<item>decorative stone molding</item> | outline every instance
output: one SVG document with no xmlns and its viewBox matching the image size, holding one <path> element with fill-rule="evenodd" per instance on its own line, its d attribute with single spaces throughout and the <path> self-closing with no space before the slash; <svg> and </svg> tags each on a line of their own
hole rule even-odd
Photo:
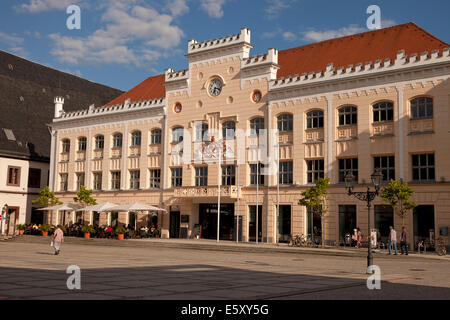
<svg viewBox="0 0 450 320">
<path fill-rule="evenodd" d="M 219 192 L 217 186 L 210 186 L 206 187 L 182 187 L 174 189 L 174 196 L 177 197 L 189 198 L 208 197 L 217 197 Z M 235 200 L 238 196 L 238 188 L 235 186 L 222 186 L 220 191 L 221 197 L 229 197 Z"/>
</svg>

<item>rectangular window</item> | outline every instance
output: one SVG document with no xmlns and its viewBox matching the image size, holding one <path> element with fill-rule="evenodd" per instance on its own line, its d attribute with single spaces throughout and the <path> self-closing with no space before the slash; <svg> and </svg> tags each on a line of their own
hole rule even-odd
<svg viewBox="0 0 450 320">
<path fill-rule="evenodd" d="M 76 176 L 77 186 L 76 190 L 79 191 L 81 188 L 81 186 L 85 186 L 85 174 L 83 173 L 77 173 Z"/>
<path fill-rule="evenodd" d="M 114 171 L 116 172 L 111 172 L 111 189 L 114 190 L 120 190 L 121 182 L 121 172 L 119 171 Z"/>
<path fill-rule="evenodd" d="M 257 183 L 257 175 L 259 175 L 258 184 L 260 185 L 264 185 L 264 176 L 262 173 L 264 166 L 264 164 L 259 163 L 259 165 L 255 164 L 250 164 L 250 184 L 252 185 L 256 185 Z"/>
<path fill-rule="evenodd" d="M 422 154 L 418 155 L 412 155 L 413 180 L 418 181 L 430 181 L 435 180 L 435 158 L 434 154 Z"/>
<path fill-rule="evenodd" d="M 20 178 L 21 168 L 19 167 L 8 166 L 8 170 L 7 183 L 8 186 L 20 186 Z"/>
<path fill-rule="evenodd" d="M 207 186 L 208 182 L 208 167 L 196 167 L 195 170 L 195 185 L 198 186 Z"/>
<path fill-rule="evenodd" d="M 136 170 L 134 171 L 130 171 L 130 189 L 134 190 L 138 190 L 140 187 L 140 171 Z"/>
<path fill-rule="evenodd" d="M 388 181 L 388 183 L 391 179 L 395 180 L 395 157 L 393 156 L 384 156 L 382 157 L 374 157 L 374 169 L 380 169 L 380 170 L 383 175 L 383 181 Z"/>
<path fill-rule="evenodd" d="M 154 170 L 150 170 L 150 188 L 153 189 L 160 189 L 161 177 L 161 171 L 160 169 L 156 169 Z"/>
<path fill-rule="evenodd" d="M 171 171 L 172 176 L 171 183 L 172 187 L 181 187 L 182 185 L 182 168 L 172 168 Z"/>
<path fill-rule="evenodd" d="M 162 131 L 160 129 L 156 129 L 151 132 L 151 144 L 154 145 L 161 144 L 162 138 L 161 140 L 162 135 Z"/>
<path fill-rule="evenodd" d="M 339 182 L 345 182 L 345 176 L 348 174 L 352 174 L 354 177 L 354 181 L 357 182 L 358 180 L 358 159 L 356 158 L 350 158 L 348 159 L 339 159 Z"/>
<path fill-rule="evenodd" d="M 284 161 L 279 163 L 279 183 L 283 185 L 292 185 L 293 183 L 293 162 L 291 161 Z"/>
<path fill-rule="evenodd" d="M 29 168 L 28 187 L 33 188 L 40 188 L 41 178 L 41 169 Z"/>
<path fill-rule="evenodd" d="M 315 183 L 318 178 L 324 178 L 324 160 L 306 160 L 307 166 L 307 183 Z"/>
<path fill-rule="evenodd" d="M 93 184 L 94 190 L 98 191 L 102 190 L 102 174 L 101 172 L 99 173 L 93 173 L 94 182 Z"/>
<path fill-rule="evenodd" d="M 68 191 L 68 174 L 60 174 L 60 191 Z"/>
<path fill-rule="evenodd" d="M 222 166 L 222 185 L 227 186 L 231 186 L 236 184 L 236 180 L 235 175 L 236 167 L 233 165 L 229 165 L 225 166 Z"/>
</svg>

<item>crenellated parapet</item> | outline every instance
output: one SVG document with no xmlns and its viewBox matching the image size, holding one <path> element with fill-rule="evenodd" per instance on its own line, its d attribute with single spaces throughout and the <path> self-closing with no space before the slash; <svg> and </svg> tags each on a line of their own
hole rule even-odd
<svg viewBox="0 0 450 320">
<path fill-rule="evenodd" d="M 373 61 L 340 67 L 336 70 L 331 62 L 325 69 L 314 72 L 299 74 L 270 81 L 269 86 L 269 91 L 273 91 L 293 88 L 299 86 L 306 86 L 327 81 L 336 81 L 350 79 L 360 77 L 368 77 L 384 73 L 388 73 L 396 71 L 404 71 L 446 63 L 450 63 L 450 48 L 444 48 L 441 55 L 439 50 L 435 50 L 430 53 L 424 52 L 419 54 L 415 53 L 407 56 L 404 50 L 399 51 L 394 60 L 389 59 Z"/>
<path fill-rule="evenodd" d="M 122 104 L 100 107 L 102 108 L 95 108 L 93 104 L 87 109 L 77 111 L 69 112 L 63 112 L 60 117 L 53 119 L 53 123 L 74 120 L 78 120 L 92 118 L 100 116 L 117 115 L 133 112 L 156 109 L 164 109 L 165 105 L 165 98 L 159 98 L 161 99 L 156 99 L 144 101 L 139 101 L 131 103 L 132 102 L 128 99 Z"/>
<path fill-rule="evenodd" d="M 165 71 L 165 81 L 166 83 L 171 82 L 180 81 L 184 81 L 189 79 L 189 70 L 185 69 L 186 70 L 175 71 L 172 69 L 170 68 Z"/>
<path fill-rule="evenodd" d="M 247 58 L 241 61 L 241 88 L 243 88 L 245 82 L 263 78 L 267 78 L 267 81 L 274 80 L 276 79 L 277 70 L 279 69 L 278 60 L 278 49 L 270 48 L 267 54 L 259 55 Z"/>
<path fill-rule="evenodd" d="M 199 53 L 210 50 L 218 49 L 234 45 L 245 43 L 250 45 L 251 37 L 251 33 L 250 29 L 246 28 L 242 28 L 240 34 L 236 34 L 228 36 L 221 38 L 209 40 L 201 42 L 197 42 L 196 40 L 190 40 L 188 43 L 188 55 Z"/>
</svg>

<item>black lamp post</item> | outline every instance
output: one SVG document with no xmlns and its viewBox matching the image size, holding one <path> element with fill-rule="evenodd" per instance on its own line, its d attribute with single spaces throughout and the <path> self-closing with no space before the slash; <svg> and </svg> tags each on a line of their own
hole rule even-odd
<svg viewBox="0 0 450 320">
<path fill-rule="evenodd" d="M 358 199 L 362 201 L 366 201 L 368 210 L 368 246 L 367 267 L 373 265 L 372 245 L 371 236 L 370 211 L 371 203 L 379 193 L 381 183 L 383 176 L 381 172 L 377 169 L 371 176 L 372 182 L 375 188 L 375 191 L 370 191 L 369 185 L 366 192 L 354 192 L 353 189 L 355 182 L 355 177 L 349 172 L 345 177 L 345 183 L 348 190 L 348 194 L 349 196 L 353 195 Z"/>
</svg>

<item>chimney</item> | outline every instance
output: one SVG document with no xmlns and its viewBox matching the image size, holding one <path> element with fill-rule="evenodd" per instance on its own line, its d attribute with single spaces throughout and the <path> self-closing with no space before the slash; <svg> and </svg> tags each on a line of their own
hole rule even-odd
<svg viewBox="0 0 450 320">
<path fill-rule="evenodd" d="M 54 98 L 55 107 L 55 111 L 54 118 L 60 118 L 64 112 L 63 108 L 64 102 L 64 98 L 59 96 Z"/>
</svg>

